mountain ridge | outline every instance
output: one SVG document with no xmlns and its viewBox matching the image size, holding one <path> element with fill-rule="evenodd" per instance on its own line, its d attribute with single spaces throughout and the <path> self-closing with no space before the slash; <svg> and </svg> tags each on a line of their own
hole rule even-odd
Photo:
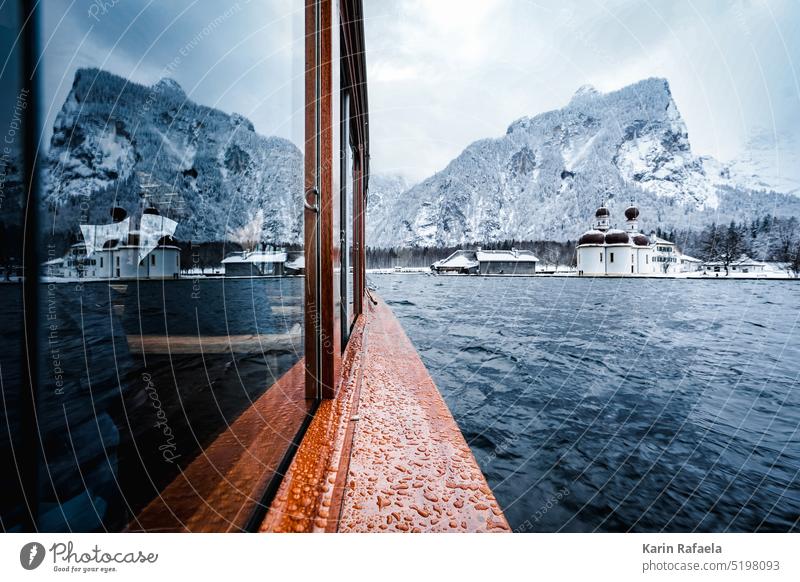
<svg viewBox="0 0 800 582">
<path fill-rule="evenodd" d="M 251 122 L 242 115 L 227 113 L 190 101 L 177 81 L 165 78 L 148 87 L 99 69 L 77 69 L 71 89 L 54 122 L 48 155 L 44 202 L 53 215 L 57 231 L 76 231 L 78 224 L 109 222 L 108 212 L 112 206 L 122 206 L 134 217 L 147 205 L 180 222 L 175 236 L 182 240 L 209 241 L 233 240 L 261 215 L 264 219 L 256 228 L 261 242 L 296 244 L 302 242 L 302 153 L 293 143 L 280 137 L 257 135 Z"/>
<path fill-rule="evenodd" d="M 764 191 L 743 185 L 729 166 L 692 152 L 688 132 L 666 79 L 653 77 L 605 94 L 587 86 L 579 88 L 565 107 L 518 119 L 510 123 L 504 136 L 476 140 L 438 172 L 389 201 L 380 191 L 381 208 L 368 207 L 368 244 L 377 247 L 400 246 L 445 246 L 502 240 L 573 240 L 589 225 L 596 207 L 603 201 L 609 204 L 614 219 L 621 221 L 621 211 L 633 200 L 641 207 L 643 228 L 693 226 L 762 214 L 763 208 L 779 208 L 800 216 L 800 200 L 788 195 Z"/>
</svg>

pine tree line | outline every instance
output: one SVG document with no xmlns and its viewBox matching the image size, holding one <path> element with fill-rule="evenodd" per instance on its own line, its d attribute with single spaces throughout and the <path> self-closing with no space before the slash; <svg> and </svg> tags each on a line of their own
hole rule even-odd
<svg viewBox="0 0 800 582">
<path fill-rule="evenodd" d="M 685 253 L 707 261 L 721 262 L 727 271 L 730 264 L 745 255 L 758 260 L 783 263 L 794 273 L 800 272 L 800 221 L 794 217 L 778 217 L 771 215 L 765 215 L 761 218 L 741 222 L 731 221 L 727 226 L 713 223 L 700 231 L 686 230 L 675 233 L 673 239 Z"/>
</svg>

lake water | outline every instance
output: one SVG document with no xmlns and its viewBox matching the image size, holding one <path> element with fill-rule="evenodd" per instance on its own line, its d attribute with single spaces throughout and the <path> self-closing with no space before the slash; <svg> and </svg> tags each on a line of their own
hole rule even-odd
<svg viewBox="0 0 800 582">
<path fill-rule="evenodd" d="M 518 531 L 783 531 L 800 529 L 800 331 L 800 281 L 710 281 L 618 279 L 437 277 L 421 275 L 370 275 L 369 281 L 396 313 L 450 407 L 511 524 Z"/>
<path fill-rule="evenodd" d="M 76 531 L 117 530 L 123 527 L 246 409 L 302 357 L 302 306 L 303 278 L 262 278 L 258 279 L 210 279 L 167 281 L 59 283 L 41 286 L 40 385 L 38 396 L 38 425 L 44 448 L 41 463 L 40 527 L 46 531 Z M 6 435 L 19 433 L 16 405 L 21 331 L 20 285 L 0 285 L 0 315 L 6 324 L 0 338 L 0 376 L 9 413 L 0 424 L 0 464 L 11 476 L 13 464 Z M 12 529 L 23 508 L 9 480 L 4 481 L 0 503 L 0 521 Z M 278 445 L 288 448 L 290 441 L 283 437 Z"/>
<path fill-rule="evenodd" d="M 777 531 L 797 530 L 800 513 L 800 343 L 798 339 L 800 283 L 791 281 L 705 281 L 606 279 L 438 277 L 421 275 L 370 275 L 369 280 L 393 308 L 443 394 L 515 530 L 522 531 Z M 42 346 L 40 421 L 47 457 L 41 508 L 46 529 L 87 531 L 122 526 L 299 358 L 303 349 L 299 335 L 294 342 L 209 353 L 136 353 L 137 336 L 220 337 L 291 332 L 302 320 L 302 279 L 212 280 L 42 286 Z M 4 326 L 0 367 L 4 387 L 18 385 L 19 330 L 11 323 L 20 313 L 19 285 L 0 285 Z M 5 489 L 0 511 L 5 523 L 13 523 L 20 505 Z M 64 385 L 56 390 L 54 356 Z M 15 391 L 7 391 L 5 404 L 13 411 Z M 45 341 L 55 323 L 53 343 Z M 165 453 L 181 455 L 172 463 Z"/>
</svg>

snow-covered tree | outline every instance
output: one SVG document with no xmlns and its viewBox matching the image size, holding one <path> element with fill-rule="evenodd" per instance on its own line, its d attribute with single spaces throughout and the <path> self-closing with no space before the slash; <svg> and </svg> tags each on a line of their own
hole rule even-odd
<svg viewBox="0 0 800 582">
<path fill-rule="evenodd" d="M 264 213 L 262 209 L 258 209 L 254 217 L 240 228 L 229 231 L 228 239 L 239 244 L 245 251 L 251 251 L 256 250 L 259 245 L 262 241 L 262 236 L 264 224 Z"/>
</svg>

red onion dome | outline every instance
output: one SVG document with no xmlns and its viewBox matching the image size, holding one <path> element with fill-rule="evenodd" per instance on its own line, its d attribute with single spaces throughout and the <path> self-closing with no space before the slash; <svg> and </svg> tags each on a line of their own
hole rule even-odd
<svg viewBox="0 0 800 582">
<path fill-rule="evenodd" d="M 605 244 L 627 244 L 630 242 L 628 233 L 620 230 L 609 230 L 605 235 Z"/>
<path fill-rule="evenodd" d="M 599 208 L 598 208 L 595 214 L 596 219 L 597 218 L 606 217 L 610 216 L 609 210 L 605 207 L 604 206 Z"/>
<path fill-rule="evenodd" d="M 650 242 L 648 237 L 643 234 L 637 234 L 633 236 L 633 241 L 636 246 L 649 246 Z"/>
<path fill-rule="evenodd" d="M 113 222 L 117 223 L 123 221 L 128 215 L 127 211 L 123 208 L 114 206 L 111 210 L 111 215 Z"/>
<path fill-rule="evenodd" d="M 603 244 L 605 241 L 605 236 L 601 231 L 597 230 L 589 230 L 580 237 L 578 241 L 578 245 L 593 244 Z"/>
<path fill-rule="evenodd" d="M 634 206 L 629 206 L 625 211 L 625 216 L 627 220 L 634 220 L 638 218 L 640 213 L 638 208 Z"/>
</svg>

